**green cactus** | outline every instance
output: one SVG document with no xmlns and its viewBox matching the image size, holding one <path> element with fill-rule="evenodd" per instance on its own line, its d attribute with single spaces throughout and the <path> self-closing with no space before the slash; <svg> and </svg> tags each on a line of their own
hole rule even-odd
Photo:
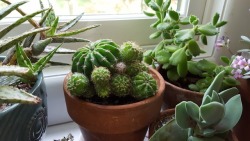
<svg viewBox="0 0 250 141">
<path fill-rule="evenodd" d="M 157 90 L 157 84 L 155 80 L 151 75 L 146 72 L 141 72 L 137 74 L 132 80 L 133 93 L 132 96 L 139 100 L 147 98 L 152 96 L 155 95 L 155 94 Z"/>
<path fill-rule="evenodd" d="M 73 55 L 72 62 L 72 67 L 71 71 L 74 72 L 78 72 L 83 73 L 87 76 L 90 77 L 92 70 L 96 67 L 102 66 L 107 68 L 110 69 L 114 68 L 114 64 L 116 64 L 120 57 L 120 55 L 119 46 L 114 43 L 113 41 L 105 39 L 103 39 L 92 43 L 80 49 Z"/>
<path fill-rule="evenodd" d="M 142 49 L 136 44 L 133 42 L 129 41 L 124 43 L 121 45 L 121 52 L 122 60 L 127 63 L 131 63 L 135 61 L 142 61 L 143 55 Z"/>
<path fill-rule="evenodd" d="M 81 97 L 88 98 L 93 97 L 93 94 L 91 93 L 89 93 L 89 89 L 90 85 L 89 79 L 84 75 L 80 73 L 73 73 L 68 79 L 67 83 L 67 87 L 71 94 L 71 95 Z"/>
<path fill-rule="evenodd" d="M 104 98 L 109 97 L 109 96 L 111 92 L 110 86 L 109 82 L 111 78 L 111 74 L 109 70 L 107 68 L 103 67 L 98 67 L 94 68 L 94 69 L 91 74 L 91 81 L 93 82 L 96 92 L 99 97 Z"/>
<path fill-rule="evenodd" d="M 117 95 L 115 96 L 121 97 L 129 95 L 131 92 L 131 81 L 130 77 L 126 76 L 128 75 L 116 74 L 118 75 L 113 76 L 111 80 L 111 86 L 112 94 Z"/>
<path fill-rule="evenodd" d="M 137 61 L 132 63 L 128 65 L 127 64 L 126 71 L 125 73 L 129 75 L 129 76 L 133 76 L 132 77 L 136 75 L 140 72 L 144 71 L 148 71 L 148 68 L 147 67 L 144 63 Z"/>
<path fill-rule="evenodd" d="M 127 66 L 124 62 L 118 62 L 115 66 L 115 72 L 120 73 L 118 74 L 122 74 L 126 72 Z"/>
<path fill-rule="evenodd" d="M 192 101 L 184 101 L 178 104 L 175 109 L 175 117 L 174 121 L 179 126 L 171 130 L 186 130 L 186 135 L 184 134 L 182 135 L 185 140 L 190 141 L 226 141 L 225 136 L 220 136 L 225 133 L 226 133 L 232 129 L 236 125 L 240 118 L 242 113 L 242 105 L 240 96 L 238 93 L 238 89 L 234 87 L 225 90 L 220 92 L 219 91 L 221 87 L 225 73 L 225 71 L 221 71 L 215 78 L 204 94 L 200 107 Z M 162 131 L 158 131 L 149 141 L 161 141 L 166 140 L 169 136 L 173 136 L 175 134 L 170 134 L 162 135 Z M 165 126 L 172 126 L 168 122 Z M 163 130 L 169 127 L 163 127 L 163 129 L 158 130 Z M 161 137 L 161 140 L 160 140 L 156 137 Z M 168 140 L 171 141 L 177 141 L 175 140 Z"/>
</svg>

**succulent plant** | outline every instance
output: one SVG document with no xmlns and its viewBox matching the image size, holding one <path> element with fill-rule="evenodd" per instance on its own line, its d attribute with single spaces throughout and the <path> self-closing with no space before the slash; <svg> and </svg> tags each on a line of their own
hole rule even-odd
<svg viewBox="0 0 250 141">
<path fill-rule="evenodd" d="M 137 99 L 145 99 L 154 95 L 157 89 L 157 84 L 153 77 L 149 74 L 146 72 L 145 71 L 138 73 L 134 78 L 133 76 L 132 82 L 133 92 L 132 96 L 136 98 Z"/>
<path fill-rule="evenodd" d="M 90 84 L 94 86 L 97 97 L 87 98 L 89 100 L 96 100 L 94 99 L 103 100 L 104 102 L 111 101 L 118 101 L 118 102 L 124 98 L 132 99 L 135 101 L 139 101 L 155 95 L 157 89 L 157 85 L 155 79 L 148 72 L 148 67 L 142 63 L 142 57 L 138 57 L 139 54 L 142 55 L 137 49 L 141 47 L 132 42 L 127 42 L 121 45 L 121 47 L 111 40 L 107 39 L 102 39 L 89 44 L 89 46 L 80 48 L 72 57 L 72 73 L 81 73 L 90 79 Z M 127 51 L 134 51 L 138 56 L 126 62 L 124 58 L 125 57 L 123 53 Z M 114 98 L 118 98 L 118 100 L 114 100 Z M 70 85 L 76 85 L 74 84 L 67 84 Z M 68 83 L 72 83 L 69 80 Z"/>
<path fill-rule="evenodd" d="M 204 94 L 201 105 L 199 106 L 191 101 L 184 101 L 176 105 L 175 112 L 175 118 L 167 123 L 154 134 L 150 140 L 151 141 L 161 141 L 172 138 L 168 136 L 174 136 L 174 141 L 178 140 L 199 141 L 225 141 L 229 131 L 236 125 L 240 118 L 242 113 L 242 107 L 241 98 L 238 93 L 238 89 L 234 87 L 221 91 L 219 91 L 222 83 L 225 72 L 221 71 L 215 78 L 209 87 Z"/>
<path fill-rule="evenodd" d="M 191 15 L 186 17 L 182 17 L 179 12 L 172 9 L 170 5 L 172 0 L 144 0 L 148 8 L 152 9 L 152 12 L 144 11 L 145 15 L 152 17 L 157 17 L 156 22 L 150 25 L 150 27 L 156 29 L 156 32 L 152 33 L 149 37 L 151 39 L 162 38 L 162 39 L 153 50 L 149 50 L 144 53 L 144 62 L 153 66 L 155 68 L 157 63 L 163 71 L 161 73 L 168 82 L 196 91 L 204 92 L 208 88 L 200 86 L 198 82 L 196 85 L 194 81 L 201 79 L 207 80 L 206 79 L 211 77 L 214 78 L 218 73 L 214 72 L 212 68 L 218 67 L 215 63 L 207 60 L 199 61 L 193 61 L 192 59 L 200 54 L 205 53 L 200 47 L 198 42 L 196 38 L 200 36 L 201 42 L 205 45 L 207 45 L 207 37 L 213 36 L 218 34 L 218 28 L 223 26 L 228 22 L 224 21 L 219 21 L 219 14 L 217 13 L 213 16 L 213 20 L 211 22 L 204 24 L 200 24 L 199 18 L 194 15 Z M 205 64 L 201 63 L 205 61 Z M 204 68 L 210 68 L 208 69 L 202 69 Z M 185 87 L 191 84 L 191 86 Z M 226 87 L 232 87 L 230 85 Z M 236 80 L 234 83 L 236 84 Z M 205 86 L 209 86 L 209 84 Z"/>
<path fill-rule="evenodd" d="M 81 48 L 73 55 L 72 60 L 72 67 L 71 71 L 74 72 L 78 72 L 83 73 L 88 77 L 90 77 L 92 70 L 96 67 L 102 66 L 107 68 L 110 69 L 114 68 L 114 64 L 116 64 L 120 58 L 120 53 L 118 45 L 112 41 L 107 39 L 101 39 L 86 46 Z"/>
<path fill-rule="evenodd" d="M 122 74 L 118 74 L 114 76 L 113 76 L 111 80 L 111 84 L 112 94 L 117 95 L 115 96 L 121 97 L 129 95 L 131 93 L 132 83 L 131 79 L 128 75 Z"/>
<path fill-rule="evenodd" d="M 124 43 L 121 45 L 121 54 L 123 62 L 128 63 L 130 63 L 141 60 L 143 57 L 143 53 L 141 48 L 136 44 L 133 42 L 129 41 Z"/>
<path fill-rule="evenodd" d="M 11 103 L 21 102 L 22 103 L 32 103 L 31 100 L 33 97 L 33 103 L 38 103 L 38 98 L 30 94 L 26 95 L 23 91 L 12 87 L 17 83 L 21 82 L 24 83 L 28 83 L 32 85 L 36 80 L 37 73 L 41 72 L 47 63 L 55 63 L 50 60 L 55 53 L 59 53 L 58 49 L 62 44 L 56 47 L 53 47 L 53 50 L 48 52 L 45 56 L 41 57 L 41 53 L 44 53 L 47 46 L 51 43 L 59 43 L 82 42 L 89 42 L 89 40 L 81 38 L 71 37 L 72 36 L 86 31 L 99 26 L 100 25 L 93 25 L 77 30 L 73 30 L 69 31 L 69 29 L 75 25 L 81 18 L 83 14 L 81 14 L 72 20 L 64 24 L 59 26 L 58 23 L 59 18 L 55 15 L 51 4 L 49 9 L 44 9 L 42 1 L 40 2 L 42 9 L 30 14 L 27 14 L 18 7 L 28 2 L 26 1 L 22 1 L 14 3 L 5 0 L 1 0 L 2 3 L 6 3 L 8 5 L 6 7 L 0 10 L 0 21 L 13 11 L 17 11 L 23 16 L 8 26 L 0 30 L 0 54 L 8 50 L 5 58 L 0 66 L 0 73 L 2 77 L 0 79 L 0 83 L 5 86 L 0 88 L 2 92 L 8 89 L 13 89 L 12 93 L 7 96 L 1 96 L 0 103 L 4 102 Z M 18 26 L 26 21 L 28 21 L 33 27 L 31 30 L 15 36 L 11 37 L 5 37 L 9 32 L 14 30 Z M 37 22 L 31 18 L 39 14 L 43 14 L 42 15 L 41 19 Z M 12 81 L 10 82 L 6 82 L 6 76 L 11 77 Z M 40 34 L 39 40 L 35 40 L 35 35 Z M 68 53 L 75 53 L 74 52 L 65 52 Z M 26 97 L 30 95 L 30 99 Z"/>
</svg>

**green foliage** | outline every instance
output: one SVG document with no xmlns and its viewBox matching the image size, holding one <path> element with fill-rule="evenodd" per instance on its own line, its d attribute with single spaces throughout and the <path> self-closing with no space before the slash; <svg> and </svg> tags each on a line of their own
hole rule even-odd
<svg viewBox="0 0 250 141">
<path fill-rule="evenodd" d="M 200 36 L 201 40 L 204 45 L 207 45 L 207 36 L 213 36 L 218 34 L 218 28 L 226 24 L 226 21 L 219 21 L 219 17 L 220 17 L 218 13 L 215 14 L 212 21 L 205 24 L 201 24 L 197 16 L 192 15 L 185 17 L 181 17 L 179 12 L 174 10 L 170 6 L 171 0 L 165 0 L 158 2 L 155 0 L 147 0 L 145 2 L 148 7 L 151 8 L 152 12 L 145 11 L 146 15 L 152 17 L 152 16 L 156 17 L 156 21 L 150 27 L 157 30 L 148 37 L 151 39 L 161 38 L 163 41 L 159 42 L 155 49 L 147 51 L 143 54 L 145 64 L 146 63 L 153 66 L 157 63 L 166 73 L 161 75 L 166 75 L 167 80 L 172 81 L 177 81 L 177 83 L 181 83 L 185 82 L 185 85 L 190 85 L 191 90 L 200 91 L 204 91 L 207 87 L 203 87 L 201 88 L 195 84 L 188 82 L 186 78 L 191 74 L 200 79 L 214 78 L 218 73 L 214 73 L 212 69 L 214 69 L 217 65 L 209 61 L 205 60 L 195 62 L 191 59 L 200 55 L 204 52 L 197 41 L 197 37 Z M 208 87 L 211 81 L 209 82 L 205 85 Z M 182 26 L 184 25 L 190 25 L 188 26 Z"/>
<path fill-rule="evenodd" d="M 155 141 L 156 138 L 160 139 L 156 141 L 163 141 L 167 139 L 171 136 L 177 136 L 172 138 L 185 138 L 182 140 L 191 141 L 211 141 L 209 140 L 218 141 L 226 141 L 226 138 L 220 135 L 228 132 L 236 125 L 240 118 L 242 113 L 242 105 L 240 96 L 238 92 L 237 88 L 230 88 L 221 92 L 219 91 L 224 77 L 226 73 L 225 71 L 221 71 L 215 78 L 204 94 L 201 105 L 199 106 L 193 102 L 189 101 L 188 102 L 184 101 L 176 105 L 175 112 L 175 119 L 170 121 L 156 132 L 149 141 Z M 173 134 L 169 134 L 174 131 L 183 133 L 179 135 Z M 170 139 L 167 141 L 175 141 L 177 140 Z M 176 122 L 177 126 L 171 125 Z M 167 131 L 167 129 L 172 129 Z M 166 131 L 164 134 L 163 131 Z M 181 132 L 187 132 L 185 133 Z"/>
</svg>

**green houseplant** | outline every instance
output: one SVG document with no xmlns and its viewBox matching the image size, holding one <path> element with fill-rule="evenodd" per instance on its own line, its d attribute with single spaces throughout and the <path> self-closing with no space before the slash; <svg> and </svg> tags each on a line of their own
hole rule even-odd
<svg viewBox="0 0 250 141">
<path fill-rule="evenodd" d="M 178 104 L 175 108 L 175 117 L 158 130 L 155 133 L 150 139 L 150 141 L 172 141 L 180 140 L 199 141 L 217 141 L 232 140 L 232 138 L 229 138 L 229 133 L 232 128 L 236 125 L 240 118 L 242 113 L 242 107 L 241 98 L 236 87 L 233 87 L 220 92 L 219 91 L 220 87 L 222 83 L 225 72 L 223 71 L 216 76 L 214 80 L 204 94 L 201 105 L 199 106 L 191 101 L 184 101 Z"/>
<path fill-rule="evenodd" d="M 223 67 L 205 59 L 195 61 L 194 57 L 198 56 L 203 53 L 205 53 L 201 48 L 197 40 L 198 37 L 204 45 L 207 45 L 207 37 L 218 35 L 218 28 L 226 24 L 226 21 L 219 21 L 219 14 L 217 13 L 213 16 L 213 21 L 205 24 L 200 24 L 199 20 L 194 14 L 186 17 L 181 17 L 180 13 L 170 8 L 171 0 L 145 0 L 146 5 L 150 8 L 152 12 L 145 11 L 144 13 L 148 16 L 152 17 L 156 17 L 156 22 L 150 25 L 151 28 L 156 29 L 156 31 L 150 35 L 150 39 L 155 39 L 161 37 L 162 39 L 153 50 L 149 50 L 144 53 L 144 61 L 154 67 L 157 67 L 158 71 L 162 74 L 166 82 L 167 87 L 166 91 L 165 100 L 169 107 L 174 107 L 178 103 L 183 100 L 183 96 L 188 99 L 192 98 L 197 103 L 201 103 L 202 95 L 211 83 L 214 78 L 220 71 L 225 70 L 226 74 L 223 83 L 222 89 L 228 88 L 236 85 L 236 81 L 232 77 L 230 72 L 232 68 L 228 67 Z"/>
<path fill-rule="evenodd" d="M 149 124 L 158 117 L 161 108 L 162 100 L 162 94 L 165 88 L 164 81 L 160 74 L 156 70 L 150 69 L 142 63 L 142 51 L 139 46 L 132 42 L 125 42 L 120 46 L 111 40 L 107 39 L 102 39 L 91 43 L 87 46 L 81 48 L 73 55 L 72 62 L 72 70 L 67 76 L 64 81 L 64 93 L 68 112 L 70 116 L 79 126 L 83 135 L 85 140 L 92 141 L 107 141 L 111 140 L 128 141 L 143 141 Z"/>
<path fill-rule="evenodd" d="M 16 10 L 23 16 L 18 20 L 0 30 L 0 54 L 8 50 L 6 57 L 1 57 L 0 74 L 1 74 L 0 81 L 1 86 L 0 87 L 1 91 L 0 98 L 0 119 L 1 123 L 0 128 L 1 135 L 0 140 L 12 141 L 15 140 L 40 140 L 47 126 L 47 104 L 46 95 L 47 95 L 42 73 L 43 69 L 62 44 L 58 46 L 47 54 L 43 56 L 38 56 L 45 50 L 47 45 L 51 43 L 74 42 L 80 41 L 81 42 L 88 42 L 88 40 L 71 37 L 67 37 L 69 36 L 77 34 L 98 26 L 98 25 L 75 31 L 66 31 L 70 28 L 80 19 L 81 15 L 65 24 L 59 28 L 57 25 L 58 23 L 58 18 L 54 19 L 50 17 L 55 17 L 52 8 L 39 10 L 31 14 L 26 14 L 20 9 L 18 7 L 26 3 L 26 1 L 17 2 L 12 4 L 8 1 L 2 0 L 0 1 L 9 4 L 4 8 L 0 10 L 0 21 L 13 11 Z M 34 29 L 9 38 L 7 33 L 14 30 L 14 28 L 26 21 L 29 21 L 34 27 Z M 43 15 L 39 23 L 33 20 L 32 17 L 39 14 Z M 34 40 L 36 34 L 40 34 L 39 40 Z M 61 30 L 60 35 L 58 35 L 59 30 Z M 37 105 L 28 105 L 32 103 Z M 21 111 L 22 115 L 19 115 Z"/>
</svg>

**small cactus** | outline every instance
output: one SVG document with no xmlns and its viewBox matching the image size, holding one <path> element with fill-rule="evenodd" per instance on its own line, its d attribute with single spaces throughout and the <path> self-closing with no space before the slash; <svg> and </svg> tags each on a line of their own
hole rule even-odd
<svg viewBox="0 0 250 141">
<path fill-rule="evenodd" d="M 90 86 L 89 79 L 84 75 L 80 73 L 75 73 L 73 74 L 68 78 L 67 85 L 69 92 L 70 90 L 71 95 L 81 97 L 89 98 L 93 96 L 93 94 L 90 94 L 88 91 Z"/>
<path fill-rule="evenodd" d="M 136 44 L 133 42 L 129 42 L 131 41 L 123 43 L 123 45 L 121 47 L 121 54 L 123 61 L 127 63 L 131 63 L 137 61 L 142 61 L 143 55 L 142 49 Z"/>
<path fill-rule="evenodd" d="M 71 71 L 74 72 L 78 72 L 83 73 L 88 77 L 90 77 L 91 73 L 96 65 L 96 67 L 102 66 L 110 69 L 114 68 L 114 64 L 116 64 L 120 57 L 120 52 L 118 48 L 118 44 L 117 46 L 113 41 L 105 39 L 103 39 L 92 43 L 87 46 L 80 49 L 73 55 L 72 62 L 72 67 Z"/>
<path fill-rule="evenodd" d="M 109 82 L 111 78 L 111 76 L 110 72 L 107 68 L 103 67 L 96 67 L 93 71 L 91 75 L 91 79 L 95 87 L 96 92 L 98 96 L 103 98 L 108 97 L 109 97 L 111 89 L 110 90 L 110 86 Z"/>
<path fill-rule="evenodd" d="M 151 75 L 146 72 L 141 72 L 139 73 L 134 77 L 132 81 L 133 87 L 133 92 L 132 96 L 139 100 L 144 99 L 150 97 L 154 95 L 157 89 L 157 84 L 155 80 Z"/>
<path fill-rule="evenodd" d="M 148 70 L 147 66 L 143 63 L 138 61 L 139 62 L 134 62 L 128 65 L 126 69 L 126 74 L 128 74 L 130 76 L 134 76 L 138 74 L 140 72 L 144 71 L 148 71 Z"/>
<path fill-rule="evenodd" d="M 119 97 L 122 97 L 130 94 L 131 90 L 131 80 L 127 75 L 117 74 L 119 75 L 114 75 L 116 76 L 112 77 L 111 83 L 112 93 L 113 94 Z"/>
</svg>

